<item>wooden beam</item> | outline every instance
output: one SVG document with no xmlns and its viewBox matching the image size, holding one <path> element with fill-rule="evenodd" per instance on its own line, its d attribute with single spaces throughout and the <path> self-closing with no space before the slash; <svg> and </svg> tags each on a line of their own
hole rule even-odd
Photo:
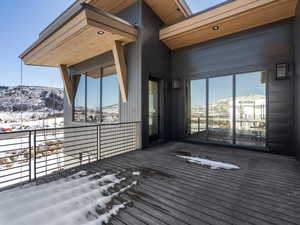
<svg viewBox="0 0 300 225">
<path fill-rule="evenodd" d="M 192 12 L 188 5 L 186 4 L 185 0 L 174 0 L 178 7 L 181 11 L 185 17 L 188 17 L 192 15 Z"/>
<path fill-rule="evenodd" d="M 67 99 L 69 104 L 72 105 L 73 93 L 72 83 L 69 77 L 68 67 L 65 65 L 59 65 L 59 66 L 61 77 L 63 81 L 66 95 L 67 95 Z"/>
<path fill-rule="evenodd" d="M 121 42 L 119 41 L 115 41 L 114 40 L 112 50 L 113 48 L 114 62 L 115 60 L 116 69 L 119 79 L 120 90 L 123 102 L 126 103 L 127 101 L 127 71 L 124 53 L 124 48 Z"/>
</svg>

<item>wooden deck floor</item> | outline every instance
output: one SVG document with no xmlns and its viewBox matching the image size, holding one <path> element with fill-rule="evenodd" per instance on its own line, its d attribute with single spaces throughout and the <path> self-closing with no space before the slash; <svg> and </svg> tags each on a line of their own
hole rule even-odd
<svg viewBox="0 0 300 225">
<path fill-rule="evenodd" d="M 112 219 L 111 224 L 118 225 L 124 224 L 131 225 L 143 224 L 162 225 L 192 224 L 197 225 L 226 225 L 230 224 L 239 225 L 283 225 L 287 224 L 300 225 L 300 167 L 294 158 L 229 148 L 205 145 L 197 145 L 174 142 L 143 150 L 129 153 L 104 160 L 84 167 L 84 169 L 94 172 L 100 170 L 118 171 L 123 170 L 142 171 L 138 184 L 135 188 L 119 196 L 134 202 Z M 214 170 L 194 164 L 188 163 L 183 159 L 175 156 L 177 151 L 191 152 L 194 156 L 208 157 L 214 160 L 232 163 L 240 166 L 241 170 Z"/>
</svg>

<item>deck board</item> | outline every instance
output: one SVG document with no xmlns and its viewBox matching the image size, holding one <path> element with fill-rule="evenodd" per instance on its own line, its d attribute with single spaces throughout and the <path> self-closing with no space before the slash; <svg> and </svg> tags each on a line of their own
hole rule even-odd
<svg viewBox="0 0 300 225">
<path fill-rule="evenodd" d="M 123 210 L 111 220 L 111 224 L 118 225 L 124 224 L 175 225 L 179 224 L 204 225 L 283 225 L 300 225 L 300 170 L 299 165 L 293 157 L 282 156 L 217 146 L 192 144 L 173 142 L 142 150 L 127 153 L 86 165 L 80 168 L 94 172 L 104 170 L 117 172 L 123 170 L 142 171 L 142 175 L 138 179 L 138 185 L 126 193 L 121 194 L 120 198 L 133 201 L 132 205 Z M 190 163 L 176 156 L 176 151 L 187 151 L 196 156 L 207 157 L 217 161 L 222 161 L 235 164 L 242 168 L 238 170 L 214 170 Z"/>
</svg>

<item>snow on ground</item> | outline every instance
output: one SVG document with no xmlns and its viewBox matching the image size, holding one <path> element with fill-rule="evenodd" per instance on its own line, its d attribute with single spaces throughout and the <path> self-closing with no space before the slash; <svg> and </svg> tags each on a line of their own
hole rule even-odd
<svg viewBox="0 0 300 225">
<path fill-rule="evenodd" d="M 123 202 L 119 201 L 116 205 L 114 200 L 118 195 L 128 190 L 137 184 L 136 180 L 132 182 L 120 189 L 118 185 L 128 179 L 120 174 L 105 174 L 105 172 L 89 175 L 84 170 L 75 175 L 52 182 L 35 186 L 29 185 L 2 192 L 0 192 L 0 225 L 37 225 L 100 225 L 104 223 L 108 223 L 111 217 L 118 214 L 121 209 L 125 208 L 128 202 Z"/>
<path fill-rule="evenodd" d="M 136 176 L 140 176 L 141 172 L 139 171 L 135 171 L 131 173 L 133 174 L 131 175 Z"/>
<path fill-rule="evenodd" d="M 0 188 L 10 185 L 29 180 L 29 163 L 31 163 L 31 168 L 35 167 L 34 166 L 34 159 L 28 160 L 29 148 L 28 137 L 23 135 L 12 138 L 8 137 L 7 139 L 0 140 Z M 37 151 L 37 157 L 36 161 L 38 177 L 49 174 L 57 170 L 64 168 L 64 162 L 66 157 L 63 152 L 63 148 L 57 150 L 51 154 L 42 154 Z M 64 137 L 64 133 L 56 133 L 58 134 L 37 135 L 36 139 L 39 146 L 43 147 L 47 146 L 47 140 L 63 141 Z M 32 170 L 31 176 L 34 177 L 34 171 Z M 30 144 L 32 144 L 31 149 L 33 149 L 33 139 Z M 0 135 L 9 135 L 7 134 L 0 134 Z M 58 147 L 62 145 L 57 144 Z"/>
<path fill-rule="evenodd" d="M 233 164 L 226 163 L 222 162 L 215 161 L 207 159 L 203 159 L 203 158 L 187 156 L 177 155 L 178 157 L 183 158 L 188 160 L 188 162 L 198 164 L 205 166 L 207 166 L 211 169 L 240 169 L 240 167 Z"/>
<path fill-rule="evenodd" d="M 50 128 L 54 128 L 63 127 L 64 125 L 64 118 L 62 117 L 58 117 L 56 118 L 52 118 L 36 120 L 32 120 L 26 121 L 24 118 L 22 123 L 20 120 L 20 118 L 17 122 L 1 123 L 0 126 L 0 130 L 11 129 L 11 131 L 26 130 L 37 129 Z"/>
</svg>

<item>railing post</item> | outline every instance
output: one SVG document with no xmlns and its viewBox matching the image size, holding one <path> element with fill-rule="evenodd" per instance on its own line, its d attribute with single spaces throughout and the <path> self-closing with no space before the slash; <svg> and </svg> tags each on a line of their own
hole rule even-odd
<svg viewBox="0 0 300 225">
<path fill-rule="evenodd" d="M 80 167 L 82 164 L 82 153 L 80 151 L 79 155 Z"/>
<path fill-rule="evenodd" d="M 137 137 L 135 137 L 136 143 L 136 150 L 140 150 L 142 148 L 141 144 L 142 146 L 141 141 L 141 126 L 140 122 L 137 122 L 135 123 L 136 127 L 136 132 L 135 136 Z"/>
<path fill-rule="evenodd" d="M 31 178 L 32 174 L 32 169 L 31 162 L 32 164 L 31 160 L 32 162 L 32 157 L 31 150 L 32 152 L 31 141 L 31 137 L 32 139 L 31 135 L 31 131 L 29 131 L 29 135 L 28 133 L 29 139 L 28 141 L 29 147 L 28 161 L 29 165 L 28 163 L 29 169 L 29 180 L 31 183 L 32 176 Z"/>
<path fill-rule="evenodd" d="M 97 127 L 97 162 L 99 159 L 99 150 L 100 152 L 99 145 L 99 125 L 97 125 L 96 129 Z"/>
<path fill-rule="evenodd" d="M 200 117 L 198 117 L 198 134 L 200 131 Z"/>
<path fill-rule="evenodd" d="M 100 124 L 98 128 L 99 130 L 99 159 L 101 160 L 102 159 L 101 148 L 101 133 L 102 125 Z"/>
<path fill-rule="evenodd" d="M 34 143 L 34 179 L 35 181 L 37 177 L 36 168 L 36 149 L 37 151 L 36 146 L 37 148 L 36 143 L 36 130 L 34 130 L 34 141 L 33 139 Z"/>
</svg>

